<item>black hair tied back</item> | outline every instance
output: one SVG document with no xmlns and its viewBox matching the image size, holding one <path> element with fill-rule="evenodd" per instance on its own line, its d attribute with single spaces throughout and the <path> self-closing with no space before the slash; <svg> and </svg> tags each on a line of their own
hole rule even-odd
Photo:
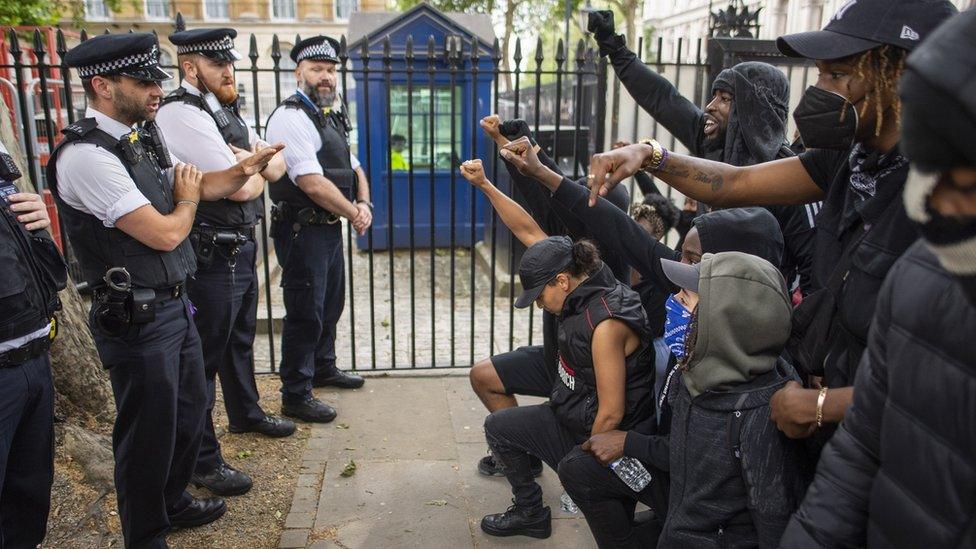
<svg viewBox="0 0 976 549">
<path fill-rule="evenodd" d="M 576 277 L 587 276 L 598 270 L 601 265 L 600 253 L 593 241 L 587 239 L 583 239 L 574 243 L 571 251 L 572 257 L 571 262 L 567 270 L 571 276 Z"/>
</svg>

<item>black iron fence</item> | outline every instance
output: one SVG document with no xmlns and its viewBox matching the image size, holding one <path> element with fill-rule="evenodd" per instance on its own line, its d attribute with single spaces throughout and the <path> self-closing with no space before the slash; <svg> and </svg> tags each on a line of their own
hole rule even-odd
<svg viewBox="0 0 976 549">
<path fill-rule="evenodd" d="M 516 310 L 513 305 L 517 289 L 516 269 L 521 248 L 492 210 L 458 173 L 457 164 L 465 158 L 482 158 L 490 178 L 503 190 L 511 189 L 495 144 L 482 135 L 477 121 L 490 113 L 527 120 L 538 141 L 569 175 L 584 174 L 590 155 L 617 139 L 654 135 L 667 144 L 667 133 L 628 99 L 626 91 L 607 93 L 615 81 L 590 44 L 581 40 L 570 49 L 560 40 L 550 52 L 538 41 L 530 59 L 523 55 L 522 41 L 516 41 L 511 62 L 504 62 L 498 42 L 487 44 L 474 37 L 447 37 L 439 42 L 430 36 L 393 44 L 389 37 L 350 44 L 340 40 L 339 87 L 354 126 L 353 147 L 370 183 L 375 207 L 374 224 L 362 238 L 346 229 L 346 303 L 337 341 L 339 366 L 350 369 L 434 368 L 468 366 L 481 358 L 525 344 L 541 344 L 541 327 L 534 310 Z M 11 29 L 0 39 L 0 93 L 7 102 L 31 179 L 44 190 L 43 167 L 64 126 L 84 116 L 86 103 L 78 79 L 62 62 L 72 42 L 85 39 L 84 31 L 74 35 L 58 29 Z M 262 136 L 271 108 L 295 90 L 293 65 L 276 35 L 269 56 L 260 56 L 254 35 L 248 39 L 247 59 L 237 63 L 236 76 L 243 101 L 242 113 Z M 268 234 L 266 215 L 259 231 L 260 322 L 254 350 L 257 371 L 275 372 L 279 353 L 280 322 L 285 313 L 278 284 L 280 273 Z M 688 98 L 703 99 L 710 81 L 700 42 L 692 59 L 682 59 L 681 43 L 673 60 L 662 60 L 660 42 L 656 58 L 647 64 L 667 75 Z M 395 134 L 407 142 L 395 163 L 391 142 Z"/>
</svg>

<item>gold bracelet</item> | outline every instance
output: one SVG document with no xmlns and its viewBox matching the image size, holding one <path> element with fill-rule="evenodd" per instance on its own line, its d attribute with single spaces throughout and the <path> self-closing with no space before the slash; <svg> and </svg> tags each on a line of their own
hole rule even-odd
<svg viewBox="0 0 976 549">
<path fill-rule="evenodd" d="M 662 145 L 657 141 L 653 139 L 645 139 L 640 141 L 641 144 L 644 144 L 652 147 L 652 153 L 649 158 L 645 159 L 641 166 L 641 170 L 652 172 L 659 170 L 662 166 L 666 157 L 666 152 Z"/>
<path fill-rule="evenodd" d="M 196 202 L 189 200 L 179 200 L 176 205 L 183 204 L 190 204 L 194 206 L 195 208 L 198 207 L 198 202 Z"/>
<path fill-rule="evenodd" d="M 820 389 L 817 402 L 816 417 L 816 423 L 818 428 L 822 427 L 823 419 L 823 406 L 827 395 L 828 387 L 825 386 Z"/>
</svg>

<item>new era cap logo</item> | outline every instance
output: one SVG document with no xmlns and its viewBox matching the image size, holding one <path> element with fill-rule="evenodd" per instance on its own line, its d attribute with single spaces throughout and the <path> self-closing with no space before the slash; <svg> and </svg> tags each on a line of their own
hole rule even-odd
<svg viewBox="0 0 976 549">
<path fill-rule="evenodd" d="M 920 37 L 918 33 L 906 25 L 901 28 L 900 38 L 903 39 L 915 41 L 918 41 Z"/>
</svg>

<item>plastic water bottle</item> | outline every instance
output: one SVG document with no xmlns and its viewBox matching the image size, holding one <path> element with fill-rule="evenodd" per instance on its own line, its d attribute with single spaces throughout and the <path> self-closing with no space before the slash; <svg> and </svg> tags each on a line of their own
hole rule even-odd
<svg viewBox="0 0 976 549">
<path fill-rule="evenodd" d="M 611 463 L 610 467 L 619 478 L 631 489 L 635 492 L 641 492 L 651 482 L 652 478 L 650 473 L 646 469 L 641 462 L 634 458 L 630 457 L 621 457 Z"/>
<path fill-rule="evenodd" d="M 564 492 L 560 497 L 561 507 L 564 512 L 572 514 L 575 514 L 579 512 L 579 509 L 568 494 Z"/>
</svg>

